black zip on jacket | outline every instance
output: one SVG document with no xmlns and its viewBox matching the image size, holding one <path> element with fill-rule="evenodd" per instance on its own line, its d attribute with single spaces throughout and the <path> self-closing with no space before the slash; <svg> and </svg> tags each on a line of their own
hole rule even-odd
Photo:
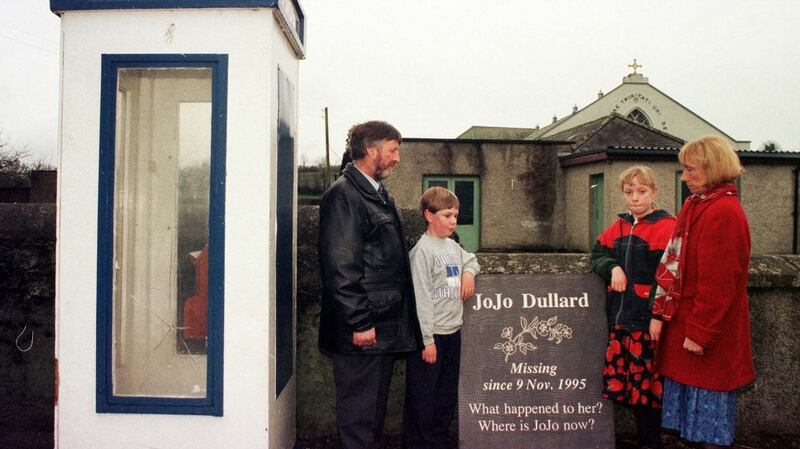
<svg viewBox="0 0 800 449">
<path fill-rule="evenodd" d="M 630 213 L 620 214 L 617 220 L 598 237 L 591 254 L 591 270 L 610 283 L 612 269 L 617 266 L 621 266 L 627 277 L 627 285 L 625 292 L 615 292 L 609 287 L 607 293 L 606 311 L 610 328 L 618 325 L 630 330 L 648 330 L 655 290 L 655 271 L 671 235 L 675 220 L 670 214 L 663 210 L 655 210 L 637 222 Z"/>
<path fill-rule="evenodd" d="M 320 203 L 319 252 L 323 292 L 320 318 L 319 345 L 322 353 L 357 354 L 376 354 L 414 351 L 421 348 L 421 337 L 416 312 L 405 228 L 400 213 L 391 197 L 383 200 L 365 177 L 354 165 L 348 164 L 340 178 L 327 190 Z M 362 332 L 374 327 L 376 331 L 376 344 L 366 347 L 352 345 L 353 332 Z"/>
</svg>

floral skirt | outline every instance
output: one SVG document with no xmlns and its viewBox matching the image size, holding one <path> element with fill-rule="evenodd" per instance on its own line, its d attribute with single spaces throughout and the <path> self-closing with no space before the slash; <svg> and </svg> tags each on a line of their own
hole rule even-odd
<svg viewBox="0 0 800 449">
<path fill-rule="evenodd" d="M 681 437 L 691 442 L 702 442 L 716 445 L 727 446 L 732 444 L 735 431 L 736 399 L 736 392 L 718 392 L 682 384 L 665 377 L 664 382 L 664 405 L 662 413 L 662 427 L 680 431 Z"/>
<path fill-rule="evenodd" d="M 620 326 L 616 326 L 609 332 L 609 341 L 605 359 L 605 366 L 603 374 L 604 385 L 602 397 L 624 404 L 662 408 L 662 382 L 660 376 L 653 371 L 655 345 L 646 331 L 630 331 Z"/>
</svg>

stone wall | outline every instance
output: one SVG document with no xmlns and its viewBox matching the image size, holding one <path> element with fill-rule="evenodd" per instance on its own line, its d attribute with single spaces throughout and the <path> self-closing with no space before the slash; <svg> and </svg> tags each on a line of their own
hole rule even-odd
<svg viewBox="0 0 800 449">
<path fill-rule="evenodd" d="M 57 172 L 54 170 L 34 170 L 24 173 L 0 173 L 0 203 L 55 203 L 56 199 L 57 183 Z"/>
<path fill-rule="evenodd" d="M 54 372 L 54 302 L 55 248 L 55 204 L 0 204 L 0 447 L 52 447 L 53 437 Z"/>
<path fill-rule="evenodd" d="M 749 438 L 761 434 L 797 435 L 796 410 L 800 409 L 800 398 L 795 392 L 800 390 L 800 360 L 797 343 L 800 339 L 800 292 L 800 256 L 754 256 L 751 262 L 751 276 L 749 288 L 754 357 L 758 377 L 755 383 L 745 388 L 738 397 L 737 438 Z M 316 247 L 317 207 L 300 207 L 298 246 L 299 280 L 298 314 L 297 431 L 300 438 L 309 438 L 335 434 L 334 385 L 330 361 L 319 353 L 317 346 L 317 333 L 320 309 L 319 298 L 320 291 Z M 486 253 L 477 255 L 485 273 L 550 273 L 585 272 L 589 270 L 589 254 Z M 404 365 L 398 362 L 395 367 L 395 376 L 392 381 L 386 427 L 386 434 L 399 434 L 402 417 Z M 632 421 L 625 410 L 617 410 L 617 432 L 633 432 Z M 416 211 L 407 211 L 406 216 L 415 220 Z M 421 223 L 415 222 L 416 233 L 422 231 Z"/>
<path fill-rule="evenodd" d="M 52 447 L 54 383 L 54 291 L 55 205 L 21 205 L 0 204 L 0 355 L 0 447 Z M 740 394 L 737 432 L 740 438 L 763 433 L 787 435 L 798 434 L 794 413 L 800 408 L 800 360 L 797 343 L 800 337 L 800 260 L 800 256 L 756 256 L 751 261 L 750 297 L 753 344 L 758 380 Z M 335 434 L 334 391 L 330 361 L 319 353 L 317 346 L 320 290 L 316 247 L 318 210 L 315 206 L 299 207 L 298 227 L 297 422 L 298 437 L 307 438 Z M 537 273 L 582 272 L 588 270 L 588 254 L 514 254 L 495 253 L 478 255 L 485 273 Z M 386 428 L 387 434 L 399 434 L 402 415 L 404 367 L 398 362 L 392 385 Z M 404 210 L 412 235 L 419 235 L 424 228 L 417 210 Z M 631 422 L 624 413 L 618 413 L 617 431 L 630 431 Z"/>
</svg>

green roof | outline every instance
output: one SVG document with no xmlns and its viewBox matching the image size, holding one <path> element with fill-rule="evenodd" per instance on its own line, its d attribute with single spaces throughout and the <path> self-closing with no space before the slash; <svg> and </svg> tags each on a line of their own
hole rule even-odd
<svg viewBox="0 0 800 449">
<path fill-rule="evenodd" d="M 473 126 L 457 137 L 457 139 L 477 139 L 475 140 L 488 139 L 515 140 L 523 140 L 536 130 L 532 128 L 493 127 L 491 126 Z"/>
</svg>

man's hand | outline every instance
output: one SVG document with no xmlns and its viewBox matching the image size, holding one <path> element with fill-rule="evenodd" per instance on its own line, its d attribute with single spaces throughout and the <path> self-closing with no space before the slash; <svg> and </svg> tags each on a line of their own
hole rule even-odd
<svg viewBox="0 0 800 449">
<path fill-rule="evenodd" d="M 360 332 L 353 332 L 353 345 L 358 346 L 373 346 L 376 342 L 376 335 L 374 327 L 366 331 Z"/>
<path fill-rule="evenodd" d="M 687 337 L 684 342 L 683 348 L 692 353 L 696 355 L 700 356 L 704 354 L 704 348 L 696 343 L 692 340 Z"/>
<path fill-rule="evenodd" d="M 429 364 L 433 364 L 436 363 L 437 356 L 437 352 L 435 342 L 425 346 L 424 350 L 422 352 L 422 357 L 423 361 Z"/>
<path fill-rule="evenodd" d="M 461 277 L 461 297 L 462 301 L 465 301 L 472 297 L 475 292 L 475 285 L 474 274 L 470 272 L 464 272 Z"/>
<path fill-rule="evenodd" d="M 615 266 L 612 270 L 612 275 L 610 284 L 613 291 L 622 292 L 626 291 L 627 282 L 627 278 L 625 273 L 623 269 L 619 266 Z"/>
</svg>

